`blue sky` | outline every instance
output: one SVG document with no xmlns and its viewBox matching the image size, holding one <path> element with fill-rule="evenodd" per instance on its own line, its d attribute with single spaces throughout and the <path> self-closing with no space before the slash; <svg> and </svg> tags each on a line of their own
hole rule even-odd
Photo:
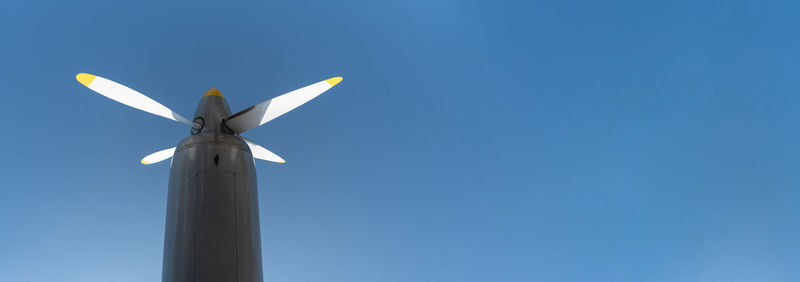
<svg viewBox="0 0 800 282">
<path fill-rule="evenodd" d="M 245 135 L 288 160 L 286 164 L 257 162 L 265 281 L 799 281 L 800 177 L 798 118 L 800 81 L 797 3 L 782 1 L 303 1 L 226 3 L 131 1 L 6 1 L 0 4 L 0 80 L 3 86 L 0 179 L 0 271 L 3 281 L 160 281 L 169 161 L 145 167 L 138 161 L 147 154 L 173 146 L 190 133 L 187 126 L 134 110 L 91 92 L 74 80 L 79 71 L 100 75 L 136 89 L 188 117 L 207 88 L 220 88 L 234 112 L 272 97 L 333 76 L 344 76 L 344 82 L 306 105 Z"/>
</svg>

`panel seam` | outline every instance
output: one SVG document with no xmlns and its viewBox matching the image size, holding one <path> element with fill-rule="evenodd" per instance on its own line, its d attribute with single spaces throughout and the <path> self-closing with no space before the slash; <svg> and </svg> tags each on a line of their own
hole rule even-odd
<svg viewBox="0 0 800 282">
<path fill-rule="evenodd" d="M 238 220 L 238 197 L 236 181 L 237 176 L 236 173 L 233 173 L 234 203 L 234 231 L 235 235 L 234 239 L 235 245 L 235 252 L 236 274 L 236 281 L 238 282 L 239 280 L 240 265 L 239 264 L 239 256 L 238 252 L 239 248 L 238 239 L 238 225 L 239 227 Z"/>
</svg>

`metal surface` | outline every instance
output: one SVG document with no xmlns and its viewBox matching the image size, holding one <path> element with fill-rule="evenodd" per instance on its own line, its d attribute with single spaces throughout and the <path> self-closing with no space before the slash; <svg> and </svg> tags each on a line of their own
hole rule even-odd
<svg viewBox="0 0 800 282">
<path fill-rule="evenodd" d="M 203 96 L 193 118 L 201 117 L 206 123 L 200 132 L 181 141 L 178 146 L 173 157 L 169 185 L 162 280 L 166 282 L 203 281 L 262 281 L 262 270 L 256 174 L 252 154 L 248 146 L 240 137 L 226 133 L 221 126 L 222 118 L 229 116 L 230 111 L 223 96 Z"/>
</svg>

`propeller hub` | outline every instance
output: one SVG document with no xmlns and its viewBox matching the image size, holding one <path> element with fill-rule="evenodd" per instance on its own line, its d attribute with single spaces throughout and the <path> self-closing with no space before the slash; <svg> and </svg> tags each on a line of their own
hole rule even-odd
<svg viewBox="0 0 800 282">
<path fill-rule="evenodd" d="M 192 134 L 195 135 L 204 132 L 216 132 L 230 134 L 230 130 L 225 130 L 223 124 L 223 119 L 231 115 L 230 109 L 226 100 L 219 90 L 215 88 L 211 88 L 203 95 L 200 102 L 197 107 L 194 117 L 194 123 L 192 129 Z"/>
</svg>

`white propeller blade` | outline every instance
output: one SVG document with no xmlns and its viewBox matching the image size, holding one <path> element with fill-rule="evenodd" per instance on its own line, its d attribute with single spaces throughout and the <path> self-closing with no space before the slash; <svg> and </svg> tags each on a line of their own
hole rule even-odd
<svg viewBox="0 0 800 282">
<path fill-rule="evenodd" d="M 285 163 L 285 160 L 270 151 L 246 138 L 242 137 L 243 140 L 245 140 L 251 151 L 254 158 L 274 162 L 281 163 Z"/>
<path fill-rule="evenodd" d="M 141 163 L 147 165 L 156 163 L 172 157 L 176 148 L 177 147 L 173 147 L 171 148 L 162 150 L 151 154 L 145 157 L 141 160 Z"/>
<path fill-rule="evenodd" d="M 335 77 L 290 92 L 261 103 L 232 115 L 224 120 L 225 125 L 236 133 L 241 133 L 264 124 L 294 109 L 318 96 L 342 81 L 342 77 Z"/>
<path fill-rule="evenodd" d="M 154 100 L 134 90 L 110 80 L 94 75 L 84 73 L 80 73 L 75 77 L 79 82 L 94 91 L 102 95 L 118 102 L 137 109 L 189 125 L 193 125 L 193 123 Z"/>
</svg>

